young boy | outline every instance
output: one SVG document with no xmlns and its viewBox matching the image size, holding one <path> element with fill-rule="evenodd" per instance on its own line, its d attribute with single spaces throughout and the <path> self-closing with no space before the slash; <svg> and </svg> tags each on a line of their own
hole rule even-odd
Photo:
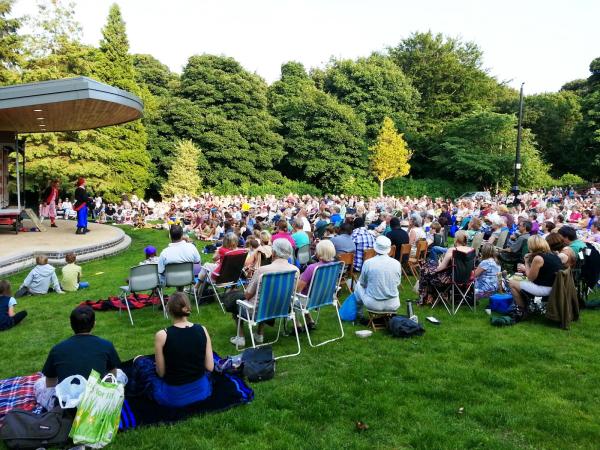
<svg viewBox="0 0 600 450">
<path fill-rule="evenodd" d="M 45 255 L 38 255 L 36 258 L 36 265 L 30 272 L 15 295 L 16 299 L 25 295 L 40 295 L 47 294 L 50 287 L 58 294 L 64 294 L 61 288 L 53 266 L 48 264 L 48 257 Z"/>
<path fill-rule="evenodd" d="M 153 246 L 146 246 L 144 250 L 146 258 L 145 260 L 139 263 L 139 265 L 154 264 L 158 264 L 157 249 Z"/>
<path fill-rule="evenodd" d="M 67 264 L 62 268 L 62 278 L 61 285 L 63 290 L 67 292 L 73 292 L 78 290 L 80 286 L 82 271 L 81 267 L 75 264 L 76 256 L 73 252 L 66 255 L 65 260 Z"/>
<path fill-rule="evenodd" d="M 0 331 L 7 330 L 19 324 L 27 315 L 26 311 L 15 313 L 14 307 L 17 303 L 14 297 L 11 296 L 11 288 L 10 283 L 6 280 L 0 280 Z"/>
</svg>

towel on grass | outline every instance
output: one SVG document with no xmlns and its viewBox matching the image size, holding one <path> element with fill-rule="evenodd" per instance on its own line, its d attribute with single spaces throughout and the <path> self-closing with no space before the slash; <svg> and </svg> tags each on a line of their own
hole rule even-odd
<svg viewBox="0 0 600 450">
<path fill-rule="evenodd" d="M 42 373 L 37 373 L 33 375 L 13 377 L 8 379 L 0 380 L 0 425 L 6 414 L 13 409 L 17 409 L 29 411 L 35 409 L 36 405 L 34 386 L 35 382 L 42 377 Z"/>
<path fill-rule="evenodd" d="M 83 302 L 78 306 L 82 306 L 86 305 L 97 311 L 120 310 L 126 310 L 126 306 L 119 297 L 113 296 L 105 300 L 88 300 Z M 146 294 L 136 294 L 136 297 L 132 294 L 127 297 L 130 309 L 139 309 L 150 306 L 156 305 L 160 305 L 160 299 L 156 296 L 150 296 Z M 165 302 L 168 300 L 165 297 Z"/>
</svg>

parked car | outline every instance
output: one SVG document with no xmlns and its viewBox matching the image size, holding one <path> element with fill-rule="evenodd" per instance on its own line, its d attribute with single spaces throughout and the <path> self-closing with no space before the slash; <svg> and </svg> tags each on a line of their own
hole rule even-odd
<svg viewBox="0 0 600 450">
<path fill-rule="evenodd" d="M 476 192 L 470 192 L 462 194 L 461 196 L 456 199 L 456 201 L 465 200 L 478 200 L 491 201 L 492 199 L 491 194 L 487 191 L 480 191 Z"/>
</svg>

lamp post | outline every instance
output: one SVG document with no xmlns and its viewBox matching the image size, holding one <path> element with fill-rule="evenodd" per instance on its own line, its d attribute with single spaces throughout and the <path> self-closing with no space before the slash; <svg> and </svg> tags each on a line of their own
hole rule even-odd
<svg viewBox="0 0 600 450">
<path fill-rule="evenodd" d="M 518 124 L 517 137 L 516 150 L 514 172 L 514 181 L 512 191 L 515 197 L 515 203 L 517 203 L 517 198 L 520 192 L 519 187 L 519 175 L 521 168 L 521 147 L 522 127 L 523 105 L 523 87 L 525 83 L 522 83 L 520 90 L 519 109 Z"/>
</svg>

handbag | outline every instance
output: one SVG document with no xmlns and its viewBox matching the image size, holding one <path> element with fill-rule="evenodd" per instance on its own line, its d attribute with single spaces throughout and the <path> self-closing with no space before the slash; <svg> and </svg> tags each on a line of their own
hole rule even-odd
<svg viewBox="0 0 600 450">
<path fill-rule="evenodd" d="M 88 447 L 95 448 L 101 448 L 109 444 L 117 433 L 120 419 L 120 414 L 124 399 L 124 386 L 118 383 L 114 375 L 109 373 L 101 381 L 99 372 L 92 370 L 88 379 L 83 397 L 78 407 L 71 431 L 69 435 L 75 444 L 83 444 Z"/>
<path fill-rule="evenodd" d="M 265 346 L 263 347 L 246 349 L 242 354 L 243 369 L 243 373 L 249 381 L 265 381 L 273 378 L 275 373 L 275 361 L 273 357 L 272 346 Z"/>
<path fill-rule="evenodd" d="M 63 446 L 68 442 L 70 429 L 73 422 L 73 417 L 59 407 L 56 407 L 51 410 L 42 414 L 36 414 L 30 411 L 14 410 L 8 412 L 4 419 L 3 425 L 0 429 L 0 437 L 9 449 L 36 449 L 42 447 L 59 446 Z"/>
<path fill-rule="evenodd" d="M 341 320 L 346 321 L 352 322 L 356 320 L 357 316 L 357 307 L 356 298 L 354 293 L 347 297 L 343 304 L 339 307 L 339 315 Z"/>
</svg>

